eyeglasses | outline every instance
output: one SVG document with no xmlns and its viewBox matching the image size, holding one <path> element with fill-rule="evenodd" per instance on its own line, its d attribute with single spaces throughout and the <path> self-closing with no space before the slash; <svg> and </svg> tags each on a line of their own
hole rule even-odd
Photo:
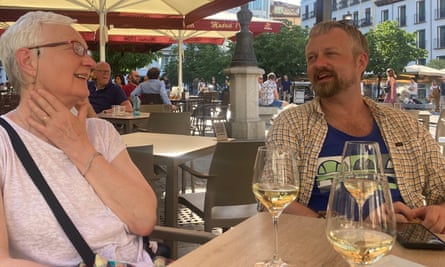
<svg viewBox="0 0 445 267">
<path fill-rule="evenodd" d="M 32 47 L 28 47 L 28 49 L 38 49 L 48 47 L 55 47 L 65 45 L 71 45 L 72 47 L 73 52 L 77 55 L 81 57 L 86 55 L 88 51 L 88 49 L 87 48 L 83 46 L 83 44 L 78 41 L 74 40 L 72 40 L 70 41 L 58 42 L 45 44 Z"/>
</svg>

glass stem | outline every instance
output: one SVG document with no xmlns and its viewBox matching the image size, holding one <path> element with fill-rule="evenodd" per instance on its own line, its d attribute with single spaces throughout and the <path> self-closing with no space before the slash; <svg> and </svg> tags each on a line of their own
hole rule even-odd
<svg viewBox="0 0 445 267">
<path fill-rule="evenodd" d="M 273 218 L 274 236 L 275 236 L 274 245 L 273 263 L 279 261 L 278 245 L 278 220 L 279 216 L 272 216 Z"/>
<path fill-rule="evenodd" d="M 362 227 L 363 227 L 363 207 L 364 203 L 358 203 L 358 210 L 359 222 L 359 226 Z"/>
</svg>

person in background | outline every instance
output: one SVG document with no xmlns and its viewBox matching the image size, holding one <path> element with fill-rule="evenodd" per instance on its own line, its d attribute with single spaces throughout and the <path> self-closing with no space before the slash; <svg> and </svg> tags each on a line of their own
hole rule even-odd
<svg viewBox="0 0 445 267">
<path fill-rule="evenodd" d="M 139 73 L 135 70 L 132 70 L 127 76 L 128 84 L 122 87 L 127 97 L 130 98 L 131 92 L 136 88 L 140 81 L 140 77 Z"/>
<path fill-rule="evenodd" d="M 418 89 L 418 85 L 415 79 L 413 78 L 410 79 L 410 84 L 408 88 L 409 93 L 410 95 L 410 99 L 417 99 Z"/>
<path fill-rule="evenodd" d="M 112 124 L 105 120 L 87 117 L 89 106 L 87 80 L 91 69 L 96 63 L 87 53 L 88 47 L 80 34 L 71 26 L 76 20 L 51 12 L 34 11 L 26 13 L 4 32 L 0 38 L 0 56 L 10 80 L 21 96 L 19 106 L 14 110 L 1 116 L 18 133 L 58 200 L 93 251 L 110 260 L 126 262 L 135 266 L 154 266 L 149 255 L 144 249 L 143 236 L 150 234 L 156 223 L 157 199 L 152 189 L 130 159 L 125 144 Z M 0 184 L 0 266 L 21 266 L 32 267 L 55 266 L 68 267 L 77 266 L 83 261 L 56 219 L 47 203 L 18 158 L 5 129 L 0 126 Z M 76 106 L 77 115 L 71 111 Z M 105 69 L 101 63 L 98 69 Z"/>
<path fill-rule="evenodd" d="M 122 89 L 118 86 L 112 83 L 110 79 L 111 69 L 109 64 L 105 62 L 98 62 L 94 68 L 94 75 L 97 80 L 88 82 L 88 88 L 90 92 L 89 100 L 94 109 L 96 113 L 107 112 L 111 112 L 112 105 L 118 105 L 125 106 L 126 112 L 132 112 L 132 107 L 131 103 L 126 96 Z"/>
<path fill-rule="evenodd" d="M 209 92 L 209 89 L 206 82 L 204 78 L 200 78 L 200 80 L 198 86 L 198 94 L 201 93 L 205 92 Z"/>
<path fill-rule="evenodd" d="M 148 80 L 139 84 L 132 92 L 130 96 L 132 97 L 136 95 L 140 97 L 141 97 L 142 94 L 160 94 L 162 100 L 164 104 L 166 104 L 171 105 L 173 110 L 176 110 L 176 106 L 172 104 L 168 96 L 166 91 L 164 82 L 160 81 L 160 69 L 155 67 L 148 69 L 147 74 Z"/>
<path fill-rule="evenodd" d="M 161 79 L 164 83 L 167 94 L 168 95 L 170 95 L 171 87 L 171 83 L 167 75 L 168 74 L 164 74 Z"/>
<path fill-rule="evenodd" d="M 434 105 L 434 109 L 432 110 L 436 113 L 439 113 L 440 111 L 440 101 L 441 89 L 437 83 L 437 81 L 435 80 L 433 80 L 430 89 L 429 99 Z"/>
<path fill-rule="evenodd" d="M 440 111 L 442 112 L 445 106 L 445 89 L 444 89 L 440 91 L 440 108 L 441 106 Z M 441 81 L 440 88 L 445 88 L 445 76 L 442 76 Z"/>
<path fill-rule="evenodd" d="M 125 79 L 123 75 L 119 73 L 120 74 L 116 74 L 114 80 L 114 84 L 118 85 L 119 87 L 123 88 L 124 85 L 125 87 Z"/>
<path fill-rule="evenodd" d="M 272 72 L 267 75 L 268 80 L 263 83 L 259 92 L 259 105 L 262 106 L 272 106 L 280 108 L 280 109 L 288 105 L 288 102 L 286 101 L 279 100 L 279 96 L 278 93 L 275 73 Z"/>
<path fill-rule="evenodd" d="M 266 141 L 268 145 L 279 145 L 289 147 L 298 151 L 299 161 L 299 174 L 304 178 L 298 198 L 286 208 L 285 212 L 314 217 L 325 211 L 328 203 L 330 185 L 325 178 L 338 170 L 345 141 L 375 141 L 379 143 L 384 161 L 385 171 L 391 190 L 397 221 L 404 222 L 417 220 L 433 232 L 445 234 L 445 160 L 437 143 L 427 129 L 411 115 L 405 111 L 377 104 L 374 100 L 361 95 L 360 84 L 369 60 L 369 51 L 366 38 L 355 26 L 337 21 L 325 21 L 317 24 L 311 29 L 305 52 L 307 64 L 307 73 L 315 92 L 315 100 L 299 106 L 283 110 L 275 119 L 268 133 Z"/>
<path fill-rule="evenodd" d="M 258 85 L 257 83 L 258 89 L 259 97 L 261 97 L 261 90 L 263 83 L 263 78 L 262 76 L 258 76 Z"/>
<path fill-rule="evenodd" d="M 218 92 L 220 91 L 220 87 L 216 80 L 217 79 L 213 76 L 212 75 L 211 80 L 208 85 L 210 91 L 218 91 Z"/>
<path fill-rule="evenodd" d="M 288 75 L 284 75 L 283 78 L 282 80 L 281 78 L 281 85 L 283 96 L 283 100 L 289 101 L 291 96 L 291 81 L 289 81 Z"/>
<path fill-rule="evenodd" d="M 397 77 L 393 69 L 389 68 L 386 70 L 387 78 L 387 90 L 386 95 L 384 101 L 386 103 L 391 103 L 393 104 L 397 102 L 397 88 L 396 79 Z"/>
</svg>

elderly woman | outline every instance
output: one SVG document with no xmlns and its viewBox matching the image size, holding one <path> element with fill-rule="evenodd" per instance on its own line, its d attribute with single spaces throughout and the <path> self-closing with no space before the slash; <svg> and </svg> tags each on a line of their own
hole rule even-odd
<svg viewBox="0 0 445 267">
<path fill-rule="evenodd" d="M 87 53 L 87 44 L 71 25 L 75 20 L 50 12 L 29 12 L 23 16 L 0 37 L 0 57 L 5 66 L 10 81 L 21 94 L 19 106 L 14 110 L 2 116 L 17 132 L 58 200 L 92 250 L 107 259 L 129 263 L 135 266 L 153 266 L 149 255 L 145 252 L 141 236 L 148 235 L 155 225 L 157 200 L 153 191 L 130 159 L 124 143 L 112 125 L 104 120 L 86 117 L 89 107 L 87 81 L 91 69 L 95 62 Z M 0 127 L 0 177 L 1 187 L 0 210 L 0 266 L 78 266 L 82 260 L 51 211 L 48 205 L 18 159 L 5 128 Z M 72 112 L 75 107 L 78 112 Z"/>
</svg>

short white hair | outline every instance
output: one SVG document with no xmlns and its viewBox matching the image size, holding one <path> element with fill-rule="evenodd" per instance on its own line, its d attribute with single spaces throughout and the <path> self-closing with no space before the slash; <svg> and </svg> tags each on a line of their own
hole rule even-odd
<svg viewBox="0 0 445 267">
<path fill-rule="evenodd" d="M 0 58 L 4 64 L 8 79 L 11 84 L 16 90 L 20 90 L 25 83 L 24 79 L 21 73 L 15 57 L 16 51 L 21 48 L 27 47 L 31 47 L 39 45 L 41 41 L 42 31 L 42 24 L 50 24 L 71 25 L 77 21 L 69 17 L 52 12 L 34 11 L 27 13 L 19 18 L 15 23 L 4 32 L 0 38 Z"/>
</svg>

